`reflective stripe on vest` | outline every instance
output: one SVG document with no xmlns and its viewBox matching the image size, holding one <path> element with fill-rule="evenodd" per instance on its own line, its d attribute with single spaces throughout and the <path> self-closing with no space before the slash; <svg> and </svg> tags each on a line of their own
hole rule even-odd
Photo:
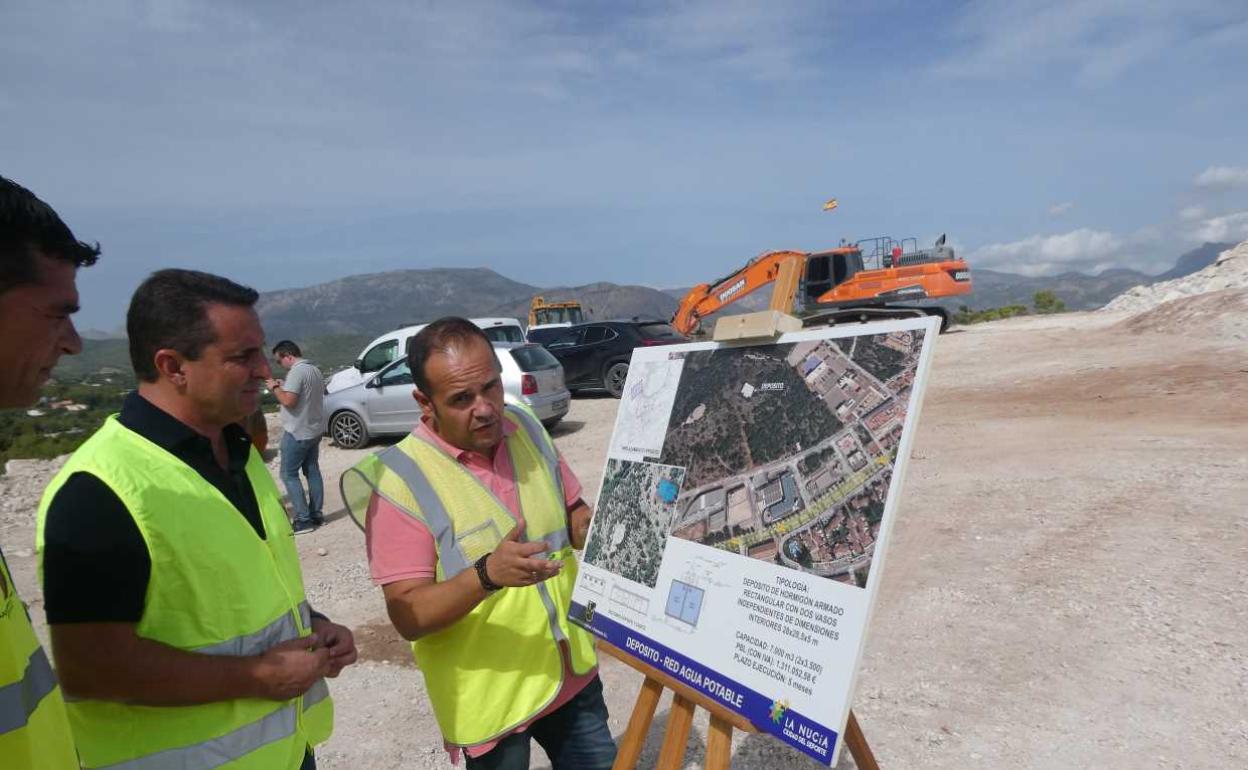
<svg viewBox="0 0 1248 770">
<path fill-rule="evenodd" d="M 416 499 L 431 532 L 437 533 L 438 558 L 446 580 L 472 566 L 463 559 L 455 542 L 455 534 L 448 511 L 432 488 L 426 476 L 411 457 L 395 445 L 377 455 L 379 460 L 405 483 Z"/>
<path fill-rule="evenodd" d="M 56 688 L 56 679 L 45 652 L 41 647 L 37 647 L 30 657 L 22 679 L 0 688 L 0 734 L 23 728 L 44 698 Z"/>
<path fill-rule="evenodd" d="M 513 409 L 508 412 L 517 419 L 524 429 L 532 442 L 538 449 L 546 463 L 561 500 L 565 497 L 558 456 L 554 446 L 548 435 L 537 420 L 529 413 L 522 409 Z"/>
<path fill-rule="evenodd" d="M 259 720 L 217 738 L 188 747 L 172 749 L 103 767 L 97 770 L 210 770 L 243 757 L 261 747 L 290 736 L 295 732 L 297 721 L 297 709 L 292 705 L 278 710 Z"/>
<path fill-rule="evenodd" d="M 194 648 L 190 651 L 202 654 L 235 656 L 239 657 L 259 655 L 282 642 L 298 638 L 300 634 L 299 628 L 291 614 L 285 612 L 280 618 L 258 631 L 214 644 Z M 303 626 L 310 627 L 311 616 L 309 603 L 302 601 L 298 607 Z"/>
<path fill-rule="evenodd" d="M 403 481 L 414 496 L 431 531 L 439 533 L 438 547 L 439 559 L 445 579 L 449 579 L 460 572 L 473 566 L 465 561 L 456 547 L 456 538 L 447 509 L 432 487 L 426 475 L 399 444 L 378 453 L 377 459 Z M 561 500 L 564 493 L 557 452 L 538 422 L 524 410 L 508 408 L 506 413 L 519 423 L 541 455 Z M 546 544 L 548 556 L 553 556 L 571 545 L 571 539 L 564 527 L 539 539 Z M 495 494 L 470 472 L 469 475 L 504 510 L 508 510 Z M 441 452 L 438 447 L 422 437 L 417 438 Z M 521 501 L 517 498 L 521 518 L 525 518 Z M 472 535 L 470 531 L 460 534 L 461 538 Z M 511 457 L 513 472 L 515 468 L 515 458 Z M 390 501 L 400 508 L 400 504 Z"/>
<path fill-rule="evenodd" d="M 383 464 L 402 479 L 416 498 L 430 530 L 438 533 L 438 556 L 445 581 L 474 566 L 466 562 L 456 544 L 456 536 L 447 507 L 434 491 L 427 477 L 414 460 L 396 445 L 381 453 L 379 458 Z M 544 583 L 537 583 L 535 586 L 543 602 L 553 637 L 559 642 L 567 639 L 558 622 L 558 610 Z M 547 534 L 539 540 L 547 545 L 548 556 L 553 556 L 570 546 L 571 542 L 566 527 Z M 474 474 L 465 471 L 467 476 L 493 498 L 504 511 L 508 508 Z M 562 499 L 557 455 L 555 454 L 553 468 L 556 489 Z M 519 514 L 524 519 L 523 504 L 518 498 Z M 552 469 L 549 459 L 543 451 L 543 459 L 547 461 L 547 469 Z M 435 445 L 422 438 L 426 444 L 439 451 Z M 468 537 L 472 532 L 465 532 L 459 538 Z M 536 444 L 540 449 L 545 443 Z M 514 456 L 511 462 L 515 468 Z M 483 527 L 491 525 L 488 521 Z"/>
<path fill-rule="evenodd" d="M 16 590 L 2 552 L 0 554 L 0 766 L 7 770 L 77 770 L 80 766 L 64 701 L 46 652 L 41 647 L 31 625 L 28 612 Z"/>
</svg>

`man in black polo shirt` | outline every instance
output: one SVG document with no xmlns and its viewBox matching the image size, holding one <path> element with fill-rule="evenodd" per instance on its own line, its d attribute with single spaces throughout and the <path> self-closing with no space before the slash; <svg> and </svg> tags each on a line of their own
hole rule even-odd
<svg viewBox="0 0 1248 770">
<path fill-rule="evenodd" d="M 306 604 L 293 536 L 276 487 L 238 422 L 257 407 L 260 383 L 270 375 L 253 290 L 208 273 L 166 269 L 150 276 L 133 296 L 127 318 L 131 357 L 139 384 L 119 414 L 78 450 L 44 495 L 40 549 L 47 612 L 55 657 L 67 694 L 84 767 L 153 761 L 209 768 L 230 760 L 245 768 L 314 769 L 311 745 L 327 738 L 333 714 L 322 677 L 332 677 L 357 658 L 351 631 L 312 611 Z"/>
<path fill-rule="evenodd" d="M 44 533 L 45 605 L 48 624 L 108 622 L 137 623 L 142 617 L 151 564 L 146 543 L 128 510 L 110 487 L 90 473 L 81 472 L 71 475 L 50 503 Z M 265 537 L 255 496 L 245 471 L 252 445 L 246 431 L 236 423 L 221 429 L 227 460 L 224 468 L 217 462 L 210 440 L 134 392 L 127 395 L 118 419 L 122 425 L 149 440 L 195 470 L 223 494 L 261 538 Z"/>
</svg>

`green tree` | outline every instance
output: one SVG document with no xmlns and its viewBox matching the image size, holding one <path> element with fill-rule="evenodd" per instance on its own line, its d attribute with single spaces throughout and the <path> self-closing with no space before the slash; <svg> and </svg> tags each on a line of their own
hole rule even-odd
<svg viewBox="0 0 1248 770">
<path fill-rule="evenodd" d="M 1040 314 L 1048 314 L 1066 312 L 1066 305 L 1052 290 L 1040 290 L 1035 293 L 1033 299 L 1033 306 L 1036 312 Z"/>
</svg>

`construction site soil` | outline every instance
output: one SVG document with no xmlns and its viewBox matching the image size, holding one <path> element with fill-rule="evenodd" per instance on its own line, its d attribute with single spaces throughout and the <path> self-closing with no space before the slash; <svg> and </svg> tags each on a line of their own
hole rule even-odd
<svg viewBox="0 0 1248 770">
<path fill-rule="evenodd" d="M 1015 319 L 954 330 L 937 341 L 935 363 L 862 666 L 854 709 L 883 767 L 971 769 L 1096 767 L 1108 769 L 1248 767 L 1248 348 L 1221 328 L 1243 328 L 1243 310 L 1201 308 L 1216 318 L 1192 329 L 1104 312 Z M 342 511 L 335 484 L 340 472 L 363 454 L 323 446 L 322 465 L 330 491 L 328 526 L 298 540 L 309 594 L 315 607 L 355 629 L 363 660 L 331 684 L 338 712 L 335 734 L 317 753 L 322 770 L 448 767 L 417 669 L 386 619 L 382 596 L 369 580 L 361 532 Z M 33 556 L 35 506 L 56 463 L 22 461 L 0 480 L 0 533 L 19 585 L 46 640 Z M 592 498 L 596 493 L 618 401 L 579 397 L 554 436 Z M 812 762 L 762 736 L 735 736 L 734 768 L 813 768 Z M 622 734 L 641 681 L 632 670 L 607 659 L 601 666 L 615 734 Z M 668 708 L 664 698 L 640 766 L 654 767 Z M 700 767 L 704 756 L 706 716 L 701 714 L 689 741 L 688 767 Z M 538 749 L 532 766 L 549 766 Z M 839 767 L 854 767 L 846 751 Z"/>
</svg>

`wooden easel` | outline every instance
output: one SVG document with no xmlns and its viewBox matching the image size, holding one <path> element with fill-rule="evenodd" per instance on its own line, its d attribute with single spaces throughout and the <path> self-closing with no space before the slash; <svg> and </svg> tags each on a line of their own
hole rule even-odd
<svg viewBox="0 0 1248 770">
<path fill-rule="evenodd" d="M 759 732 L 753 723 L 662 671 L 599 639 L 597 649 L 643 674 L 645 678 L 619 746 L 613 770 L 635 770 L 658 703 L 664 689 L 673 690 L 673 702 L 657 764 L 657 770 L 678 770 L 682 766 L 689 732 L 695 709 L 700 706 L 711 714 L 706 749 L 705 770 L 729 770 L 733 728 L 749 733 Z M 789 313 L 785 301 L 777 308 L 777 297 L 790 298 L 800 277 L 793 266 L 786 264 L 776 282 L 787 287 L 786 291 L 776 290 L 769 310 L 718 318 L 712 339 L 723 342 L 751 339 L 775 338 L 783 333 L 800 330 L 804 324 Z M 843 739 L 860 770 L 880 770 L 878 765 L 852 710 L 849 715 Z"/>
<path fill-rule="evenodd" d="M 598 651 L 618 660 L 644 675 L 645 679 L 631 714 L 627 728 L 619 743 L 617 755 L 612 770 L 635 770 L 659 701 L 664 689 L 673 690 L 673 702 L 657 764 L 657 770 L 678 770 L 682 767 L 689 732 L 695 709 L 700 706 L 710 712 L 710 724 L 707 738 L 705 770 L 729 770 L 733 728 L 749 733 L 759 732 L 753 723 L 683 683 L 606 642 L 598 640 Z M 851 710 L 843 739 L 860 770 L 879 770 L 878 764 Z"/>
</svg>

